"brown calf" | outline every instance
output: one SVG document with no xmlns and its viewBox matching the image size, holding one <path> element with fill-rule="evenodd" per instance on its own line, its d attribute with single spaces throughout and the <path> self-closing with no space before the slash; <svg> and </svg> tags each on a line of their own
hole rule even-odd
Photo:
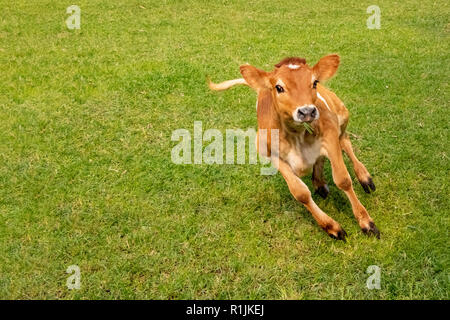
<svg viewBox="0 0 450 320">
<path fill-rule="evenodd" d="M 330 159 L 333 179 L 337 187 L 345 193 L 350 201 L 354 215 L 364 233 L 373 234 L 379 238 L 380 233 L 365 208 L 358 199 L 353 189 L 351 179 L 343 159 L 342 149 L 352 161 L 357 178 L 367 193 L 376 189 L 369 173 L 363 164 L 356 158 L 348 135 L 345 131 L 349 118 L 349 113 L 341 100 L 332 92 L 317 82 L 329 79 L 336 73 L 340 60 L 339 55 L 329 55 L 324 57 L 311 69 L 303 58 L 287 58 L 278 63 L 273 71 L 267 72 L 245 64 L 239 68 L 243 78 L 223 82 L 219 84 L 209 83 L 211 90 L 225 90 L 237 84 L 248 85 L 257 92 L 258 140 L 258 152 L 263 156 L 269 156 L 284 178 L 292 195 L 308 209 L 321 228 L 327 232 L 332 238 L 344 240 L 347 234 L 339 224 L 320 209 L 314 201 L 308 188 L 300 178 L 312 170 L 312 180 L 316 192 L 325 199 L 330 191 L 323 176 L 324 156 Z M 270 153 L 271 147 L 270 135 L 260 135 L 261 129 L 278 130 L 279 142 L 277 154 Z M 312 133 L 305 128 L 305 121 L 313 129 Z"/>
</svg>

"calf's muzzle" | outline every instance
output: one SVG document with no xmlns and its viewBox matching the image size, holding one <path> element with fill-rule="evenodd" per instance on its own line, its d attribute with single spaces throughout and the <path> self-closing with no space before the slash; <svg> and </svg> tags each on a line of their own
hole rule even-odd
<svg viewBox="0 0 450 320">
<path fill-rule="evenodd" d="M 293 116 L 294 120 L 298 122 L 310 122 L 319 118 L 319 112 L 317 108 L 313 105 L 305 105 L 307 106 L 302 106 L 295 109 Z"/>
</svg>

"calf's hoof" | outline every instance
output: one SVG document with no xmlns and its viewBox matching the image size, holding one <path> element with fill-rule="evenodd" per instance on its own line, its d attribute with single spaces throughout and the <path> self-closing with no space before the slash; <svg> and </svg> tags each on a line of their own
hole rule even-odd
<svg viewBox="0 0 450 320">
<path fill-rule="evenodd" d="M 335 227 L 331 224 L 329 224 L 324 227 L 323 228 L 326 233 L 332 238 L 336 240 L 341 240 L 345 242 L 346 242 L 346 238 L 347 234 L 345 230 L 338 224 L 336 223 Z"/>
<path fill-rule="evenodd" d="M 324 185 L 319 187 L 315 190 L 315 193 L 319 194 L 324 200 L 328 195 L 329 193 L 329 188 L 327 184 Z"/>
<path fill-rule="evenodd" d="M 336 233 L 338 234 L 336 235 L 329 233 L 329 236 L 334 239 L 337 240 L 341 240 L 345 242 L 346 242 L 346 238 L 347 234 L 344 229 L 342 229 Z"/>
<path fill-rule="evenodd" d="M 380 239 L 380 232 L 373 221 L 369 222 L 369 227 L 362 227 L 361 229 L 365 234 L 370 236 L 373 235 L 378 239 Z"/>
<path fill-rule="evenodd" d="M 360 181 L 360 183 L 366 193 L 370 193 L 376 190 L 376 188 L 371 177 L 369 177 L 367 181 Z"/>
</svg>

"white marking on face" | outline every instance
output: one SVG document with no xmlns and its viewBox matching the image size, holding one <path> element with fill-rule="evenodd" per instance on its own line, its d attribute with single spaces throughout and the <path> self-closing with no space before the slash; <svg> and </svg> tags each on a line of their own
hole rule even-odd
<svg viewBox="0 0 450 320">
<path fill-rule="evenodd" d="M 328 104 L 325 99 L 321 96 L 319 92 L 317 92 L 317 97 L 324 102 L 327 108 L 331 111 L 331 110 Z"/>
<path fill-rule="evenodd" d="M 294 70 L 300 68 L 300 66 L 298 65 L 293 64 L 289 64 L 288 67 L 289 68 Z"/>
</svg>

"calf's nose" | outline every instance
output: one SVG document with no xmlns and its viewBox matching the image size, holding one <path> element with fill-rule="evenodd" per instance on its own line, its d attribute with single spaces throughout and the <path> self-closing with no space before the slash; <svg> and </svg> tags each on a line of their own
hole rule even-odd
<svg viewBox="0 0 450 320">
<path fill-rule="evenodd" d="M 318 111 L 316 107 L 311 105 L 309 106 L 305 106 L 297 108 L 296 120 L 298 121 L 307 122 L 312 121 L 318 118 Z"/>
</svg>

